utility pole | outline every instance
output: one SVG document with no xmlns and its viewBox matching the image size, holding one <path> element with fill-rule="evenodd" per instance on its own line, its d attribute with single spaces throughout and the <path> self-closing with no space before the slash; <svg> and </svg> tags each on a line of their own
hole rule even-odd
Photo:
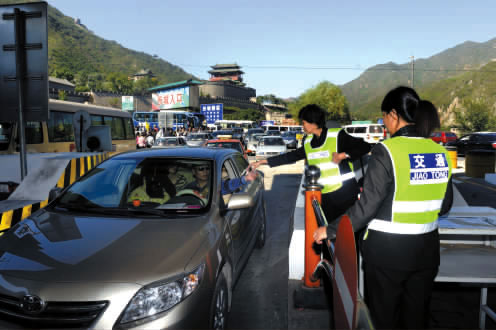
<svg viewBox="0 0 496 330">
<path fill-rule="evenodd" d="M 411 87 L 414 88 L 414 56 L 412 56 L 414 55 L 410 56 L 411 62 Z"/>
</svg>

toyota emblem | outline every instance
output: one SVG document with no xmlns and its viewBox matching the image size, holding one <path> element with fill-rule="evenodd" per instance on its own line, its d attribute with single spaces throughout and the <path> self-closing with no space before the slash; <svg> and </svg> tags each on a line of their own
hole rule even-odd
<svg viewBox="0 0 496 330">
<path fill-rule="evenodd" d="M 40 297 L 32 295 L 27 295 L 22 298 L 22 301 L 20 305 L 21 309 L 26 313 L 31 314 L 38 314 L 42 312 L 45 308 L 45 303 Z"/>
</svg>

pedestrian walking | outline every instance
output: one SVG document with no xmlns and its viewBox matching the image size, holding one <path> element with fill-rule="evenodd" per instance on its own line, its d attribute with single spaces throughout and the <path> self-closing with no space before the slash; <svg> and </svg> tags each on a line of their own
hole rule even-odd
<svg viewBox="0 0 496 330">
<path fill-rule="evenodd" d="M 364 261 L 363 265 L 365 273 L 365 297 L 375 327 L 381 329 L 410 328 L 423 328 L 427 326 L 429 305 L 433 283 L 437 273 L 440 261 L 440 248 L 437 217 L 448 212 L 452 204 L 451 169 L 451 161 L 446 150 L 428 138 L 431 132 L 441 124 L 436 109 L 429 101 L 421 100 L 415 91 L 408 87 L 399 87 L 390 91 L 385 97 L 381 106 L 385 126 L 391 134 L 391 138 L 384 141 L 373 148 L 364 182 L 363 191 L 358 201 L 346 211 L 355 231 L 366 229 L 360 243 Z M 334 238 L 339 220 L 324 227 L 318 228 L 314 234 L 315 241 L 320 244 L 322 240 Z"/>
</svg>

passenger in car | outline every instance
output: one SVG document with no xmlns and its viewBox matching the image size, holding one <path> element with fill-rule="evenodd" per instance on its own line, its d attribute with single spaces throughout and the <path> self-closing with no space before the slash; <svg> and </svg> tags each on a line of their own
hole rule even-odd
<svg viewBox="0 0 496 330">
<path fill-rule="evenodd" d="M 141 185 L 131 191 L 128 197 L 128 202 L 132 202 L 138 200 L 141 202 L 153 202 L 163 204 L 176 195 L 176 189 L 174 185 L 170 180 L 167 175 L 160 175 L 160 170 L 156 167 L 150 167 L 146 166 L 141 169 Z"/>
</svg>

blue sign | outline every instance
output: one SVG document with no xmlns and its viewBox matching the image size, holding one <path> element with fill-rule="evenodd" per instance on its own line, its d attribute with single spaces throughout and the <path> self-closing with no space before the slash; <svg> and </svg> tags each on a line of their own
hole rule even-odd
<svg viewBox="0 0 496 330">
<path fill-rule="evenodd" d="M 271 126 L 275 125 L 275 121 L 271 120 L 264 120 L 260 122 L 260 126 Z"/>
<path fill-rule="evenodd" d="M 377 123 L 383 125 L 384 123 L 383 122 L 383 118 L 379 118 L 377 121 Z"/>
<path fill-rule="evenodd" d="M 207 122 L 207 124 L 213 124 L 217 121 L 223 119 L 223 104 L 201 104 L 200 107 L 200 113 L 204 115 Z"/>
<path fill-rule="evenodd" d="M 409 154 L 410 166 L 410 184 L 417 185 L 443 183 L 448 182 L 449 172 L 448 162 L 444 153 L 426 153 L 422 154 Z"/>
</svg>

